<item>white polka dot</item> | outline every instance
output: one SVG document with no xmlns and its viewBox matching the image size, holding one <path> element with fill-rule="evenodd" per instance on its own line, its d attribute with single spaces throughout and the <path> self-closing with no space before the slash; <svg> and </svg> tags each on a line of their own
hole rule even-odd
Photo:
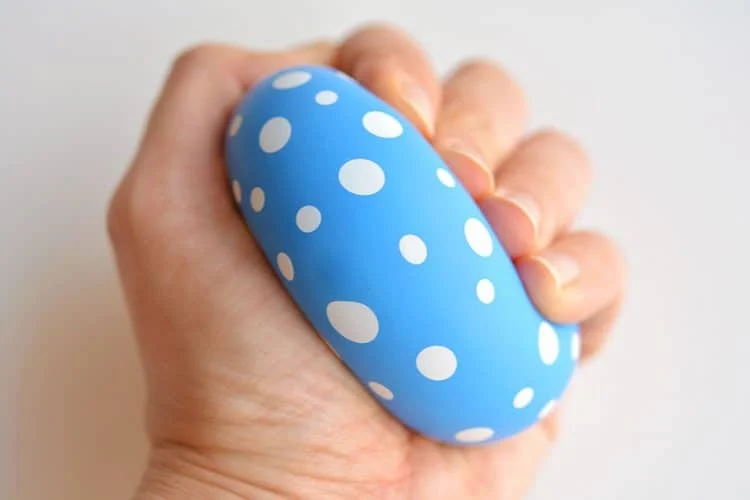
<svg viewBox="0 0 750 500">
<path fill-rule="evenodd" d="M 442 168 L 438 168 L 436 172 L 437 177 L 442 184 L 448 187 L 452 188 L 456 186 L 456 182 L 454 177 L 446 169 Z"/>
<path fill-rule="evenodd" d="M 455 354 L 449 349 L 443 346 L 434 345 L 423 349 L 418 355 L 416 361 L 417 369 L 422 375 L 431 380 L 440 381 L 448 379 L 455 373 L 457 366 L 457 360 Z"/>
<path fill-rule="evenodd" d="M 373 392 L 384 399 L 388 400 L 392 400 L 394 397 L 392 391 L 385 386 L 377 382 L 372 381 L 367 384 Z"/>
<path fill-rule="evenodd" d="M 385 183 L 385 174 L 381 167 L 376 163 L 370 160 L 364 159 L 354 159 L 346 162 L 340 169 L 338 176 L 341 184 L 346 190 L 354 194 L 362 196 L 372 195 L 380 191 L 383 187 Z"/>
<path fill-rule="evenodd" d="M 282 149 L 287 143 L 291 136 L 291 125 L 289 121 L 282 117 L 274 117 L 266 122 L 262 127 L 259 136 L 259 143 L 262 150 L 267 153 L 275 153 Z"/>
<path fill-rule="evenodd" d="M 236 136 L 240 129 L 243 122 L 243 117 L 240 115 L 236 115 L 233 119 L 230 126 L 230 136 L 234 137 L 235 136 Z"/>
<path fill-rule="evenodd" d="M 358 343 L 367 343 L 373 341 L 378 334 L 379 328 L 379 324 L 378 319 L 374 312 L 367 306 L 361 303 L 348 301 L 335 301 L 328 304 L 326 312 L 330 323 L 335 330 L 341 335 L 351 341 Z"/>
<path fill-rule="evenodd" d="M 321 91 L 316 94 L 315 99 L 317 103 L 324 106 L 334 104 L 338 100 L 338 96 L 335 92 L 328 90 L 324 90 L 326 91 Z"/>
<path fill-rule="evenodd" d="M 473 251 L 481 257 L 489 257 L 493 251 L 493 243 L 489 232 L 484 224 L 479 220 L 475 218 L 470 218 L 465 222 L 464 232 L 466 240 Z"/>
<path fill-rule="evenodd" d="M 236 203 L 240 204 L 241 202 L 242 192 L 240 183 L 236 180 L 234 180 L 232 186 L 234 198 L 236 202 Z"/>
<path fill-rule="evenodd" d="M 264 208 L 265 202 L 265 194 L 262 188 L 256 187 L 251 191 L 250 198 L 251 208 L 256 212 L 260 212 Z"/>
<path fill-rule="evenodd" d="M 571 356 L 574 361 L 578 360 L 580 356 L 581 345 L 580 338 L 580 332 L 575 332 L 571 338 Z"/>
<path fill-rule="evenodd" d="M 517 393 L 513 401 L 513 406 L 518 409 L 522 409 L 528 406 L 532 401 L 534 396 L 534 392 L 532 388 L 526 387 Z"/>
<path fill-rule="evenodd" d="M 399 242 L 400 253 L 407 262 L 417 265 L 424 263 L 427 257 L 427 247 L 423 240 L 417 236 L 412 234 L 409 234 L 402 237 Z"/>
<path fill-rule="evenodd" d="M 319 210 L 315 206 L 310 205 L 300 208 L 296 215 L 296 223 L 298 228 L 305 233 L 310 233 L 315 231 L 321 224 L 322 216 Z"/>
<path fill-rule="evenodd" d="M 495 298 L 495 291 L 494 284 L 490 280 L 485 278 L 479 281 L 476 286 L 476 293 L 478 298 L 481 302 L 485 304 L 489 304 L 493 302 Z"/>
<path fill-rule="evenodd" d="M 290 71 L 279 76 L 273 81 L 272 85 L 275 89 L 284 90 L 298 87 L 308 82 L 313 77 L 310 73 L 303 71 Z"/>
<path fill-rule="evenodd" d="M 488 427 L 477 427 L 463 430 L 455 434 L 455 439 L 460 442 L 465 443 L 477 443 L 485 441 L 491 438 L 494 434 L 494 430 Z"/>
<path fill-rule="evenodd" d="M 377 137 L 386 138 L 395 138 L 400 136 L 403 132 L 403 128 L 400 122 L 392 116 L 386 113 L 379 111 L 369 111 L 363 117 L 362 121 L 366 130 Z"/>
<path fill-rule="evenodd" d="M 551 413 L 554 408 L 556 404 L 556 400 L 551 400 L 543 407 L 538 416 L 540 420 L 545 418 L 546 417 Z"/>
<path fill-rule="evenodd" d="M 557 333 L 551 325 L 545 321 L 542 321 L 538 330 L 538 348 L 540 357 L 543 363 L 547 365 L 551 365 L 555 363 L 558 357 L 559 351 L 559 339 Z"/>
<path fill-rule="evenodd" d="M 293 264 L 289 256 L 285 253 L 282 252 L 277 255 L 277 264 L 281 273 L 286 279 L 290 281 L 294 279 L 295 273 Z"/>
</svg>

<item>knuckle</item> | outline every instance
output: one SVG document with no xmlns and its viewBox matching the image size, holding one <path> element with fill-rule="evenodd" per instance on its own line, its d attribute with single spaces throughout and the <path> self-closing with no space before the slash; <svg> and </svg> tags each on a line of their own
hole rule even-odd
<svg viewBox="0 0 750 500">
<path fill-rule="evenodd" d="M 164 198 L 160 196 L 155 185 L 141 175 L 130 176 L 117 188 L 108 205 L 106 221 L 109 238 L 115 247 L 119 247 L 132 245 L 142 236 L 150 234 L 157 215 L 163 214 L 166 209 Z"/>
<path fill-rule="evenodd" d="M 183 49 L 175 58 L 172 64 L 172 69 L 171 73 L 178 74 L 186 72 L 190 73 L 194 71 L 200 70 L 211 64 L 215 58 L 219 49 L 216 45 L 205 43 L 201 43 Z"/>
</svg>

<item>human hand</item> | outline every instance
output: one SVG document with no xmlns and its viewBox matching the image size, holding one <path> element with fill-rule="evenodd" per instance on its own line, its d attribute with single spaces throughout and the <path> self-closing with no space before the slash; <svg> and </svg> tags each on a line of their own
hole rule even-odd
<svg viewBox="0 0 750 500">
<path fill-rule="evenodd" d="M 507 441 L 483 447 L 455 448 L 429 441 L 408 431 L 387 414 L 319 339 L 279 283 L 233 205 L 223 162 L 223 138 L 233 109 L 252 84 L 273 71 L 295 64 L 332 64 L 350 74 L 402 112 L 425 134 L 478 202 L 513 259 L 533 301 L 551 321 L 581 323 L 582 361 L 599 351 L 617 315 L 624 282 L 623 259 L 609 240 L 600 234 L 570 230 L 589 185 L 591 172 L 582 151 L 572 140 L 555 131 L 524 135 L 526 108 L 520 89 L 500 68 L 484 61 L 466 62 L 444 82 L 439 82 L 422 51 L 406 35 L 387 27 L 367 27 L 356 32 L 339 45 L 320 43 L 279 53 L 253 53 L 227 46 L 201 46 L 178 57 L 153 112 L 137 155 L 112 200 L 108 216 L 108 226 L 144 366 L 148 388 L 147 427 L 152 446 L 149 464 L 137 493 L 137 498 L 447 498 L 520 499 L 526 492 L 557 433 L 559 410 L 553 411 L 537 425 Z"/>
</svg>

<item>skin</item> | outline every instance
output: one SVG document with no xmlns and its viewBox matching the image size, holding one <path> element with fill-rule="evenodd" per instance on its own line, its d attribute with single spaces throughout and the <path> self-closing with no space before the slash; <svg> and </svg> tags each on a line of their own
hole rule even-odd
<svg viewBox="0 0 750 500">
<path fill-rule="evenodd" d="M 560 406 L 536 426 L 507 441 L 486 447 L 454 448 L 430 442 L 410 432 L 384 412 L 319 339 L 284 291 L 234 207 L 222 159 L 223 137 L 234 107 L 253 84 L 272 71 L 294 64 L 325 64 L 341 68 L 404 113 L 433 144 L 483 209 L 513 259 L 533 301 L 549 319 L 581 323 L 583 362 L 601 350 L 616 318 L 624 288 L 625 266 L 616 246 L 602 234 L 571 229 L 591 182 L 591 170 L 583 150 L 574 140 L 558 131 L 525 132 L 527 107 L 522 91 L 505 71 L 490 61 L 467 60 L 443 81 L 438 80 L 424 52 L 407 35 L 389 26 L 366 26 L 339 43 L 320 42 L 275 53 L 250 52 L 238 47 L 203 45 L 184 52 L 176 60 L 152 112 L 138 152 L 110 202 L 108 227 L 146 376 L 148 390 L 147 429 L 151 444 L 149 463 L 134 496 L 139 499 L 413 498 L 446 499 L 468 498 L 519 499 L 527 493 L 559 430 Z"/>
</svg>

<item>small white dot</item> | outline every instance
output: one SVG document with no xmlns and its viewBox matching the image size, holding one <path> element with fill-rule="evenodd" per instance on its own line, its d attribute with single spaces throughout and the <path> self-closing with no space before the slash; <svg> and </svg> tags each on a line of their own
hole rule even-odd
<svg viewBox="0 0 750 500">
<path fill-rule="evenodd" d="M 288 281 L 293 281 L 295 273 L 293 264 L 289 256 L 285 253 L 282 252 L 277 255 L 277 264 L 281 273 Z"/>
<path fill-rule="evenodd" d="M 310 205 L 300 208 L 296 215 L 296 223 L 298 228 L 305 233 L 310 233 L 315 231 L 321 224 L 322 216 L 319 210 L 315 206 Z"/>
<path fill-rule="evenodd" d="M 373 392 L 384 399 L 388 400 L 392 400 L 394 397 L 393 392 L 385 386 L 377 382 L 372 381 L 367 384 Z"/>
<path fill-rule="evenodd" d="M 316 94 L 315 99 L 318 104 L 326 106 L 333 104 L 338 100 L 338 96 L 335 92 L 328 90 L 324 90 L 326 91 L 321 91 Z"/>
<path fill-rule="evenodd" d="M 252 210 L 256 212 L 260 212 L 264 208 L 265 202 L 265 194 L 262 188 L 256 186 L 251 192 L 250 197 L 250 201 Z"/>
<path fill-rule="evenodd" d="M 494 430 L 488 427 L 477 427 L 463 430 L 455 434 L 455 439 L 460 442 L 465 443 L 477 443 L 485 441 L 491 438 L 494 434 Z"/>
<path fill-rule="evenodd" d="M 454 177 L 447 170 L 443 168 L 438 168 L 436 172 L 437 177 L 442 184 L 450 188 L 456 187 L 456 182 Z"/>
<path fill-rule="evenodd" d="M 553 327 L 546 321 L 542 321 L 538 330 L 538 348 L 540 357 L 543 363 L 547 365 L 553 365 L 557 360 L 559 352 L 559 339 L 557 334 Z"/>
<path fill-rule="evenodd" d="M 291 136 L 291 124 L 286 118 L 280 117 L 274 117 L 267 121 L 262 127 L 259 136 L 259 143 L 262 150 L 267 153 L 274 153 L 280 151 L 288 142 Z"/>
<path fill-rule="evenodd" d="M 538 416 L 539 420 L 543 419 L 549 415 L 553 410 L 556 405 L 556 400 L 551 400 L 543 407 Z"/>
<path fill-rule="evenodd" d="M 376 163 L 370 160 L 364 159 L 354 159 L 346 162 L 340 169 L 338 176 L 340 184 L 348 191 L 356 195 L 365 196 L 373 195 L 381 190 L 385 183 L 385 174 L 382 168 Z"/>
<path fill-rule="evenodd" d="M 457 360 L 453 351 L 443 346 L 434 345 L 423 349 L 418 355 L 416 359 L 417 370 L 424 376 L 430 380 L 441 381 L 448 379 L 455 373 L 457 366 Z"/>
<path fill-rule="evenodd" d="M 494 284 L 488 279 L 484 278 L 479 281 L 476 286 L 476 293 L 478 298 L 481 302 L 485 304 L 489 304 L 493 302 L 495 298 L 495 291 Z"/>
<path fill-rule="evenodd" d="M 526 407 L 530 404 L 533 399 L 534 393 L 533 388 L 527 387 L 517 393 L 513 401 L 513 406 L 517 409 L 522 409 Z"/>
<path fill-rule="evenodd" d="M 298 87 L 308 82 L 313 77 L 310 73 L 303 71 L 290 71 L 279 76 L 273 81 L 272 85 L 275 89 L 284 90 Z"/>
<path fill-rule="evenodd" d="M 241 186 L 238 180 L 234 180 L 232 186 L 234 198 L 236 203 L 240 205 L 241 201 L 242 193 Z"/>
<path fill-rule="evenodd" d="M 395 138 L 400 136 L 403 132 L 403 127 L 399 121 L 389 114 L 379 111 L 371 111 L 364 114 L 362 121 L 365 128 L 368 132 L 378 137 L 385 138 Z"/>
<path fill-rule="evenodd" d="M 367 306 L 361 303 L 348 301 L 335 301 L 328 304 L 326 312 L 329 321 L 334 329 L 341 335 L 351 341 L 358 343 L 367 343 L 373 341 L 379 333 L 379 324 L 378 319 L 374 312 Z"/>
<path fill-rule="evenodd" d="M 230 136 L 234 137 L 235 136 L 236 136 L 240 129 L 243 122 L 243 117 L 240 115 L 236 115 L 233 119 L 230 126 Z"/>
<path fill-rule="evenodd" d="M 473 251 L 481 257 L 489 257 L 493 251 L 493 243 L 489 232 L 484 224 L 476 218 L 470 218 L 465 222 L 464 232 L 466 240 Z"/>
<path fill-rule="evenodd" d="M 427 247 L 423 240 L 417 236 L 412 234 L 407 234 L 400 239 L 399 244 L 400 253 L 407 262 L 417 265 L 424 263 L 427 257 Z"/>
<path fill-rule="evenodd" d="M 580 332 L 575 332 L 571 338 L 571 356 L 574 361 L 578 360 L 580 356 L 581 345 Z"/>
</svg>

